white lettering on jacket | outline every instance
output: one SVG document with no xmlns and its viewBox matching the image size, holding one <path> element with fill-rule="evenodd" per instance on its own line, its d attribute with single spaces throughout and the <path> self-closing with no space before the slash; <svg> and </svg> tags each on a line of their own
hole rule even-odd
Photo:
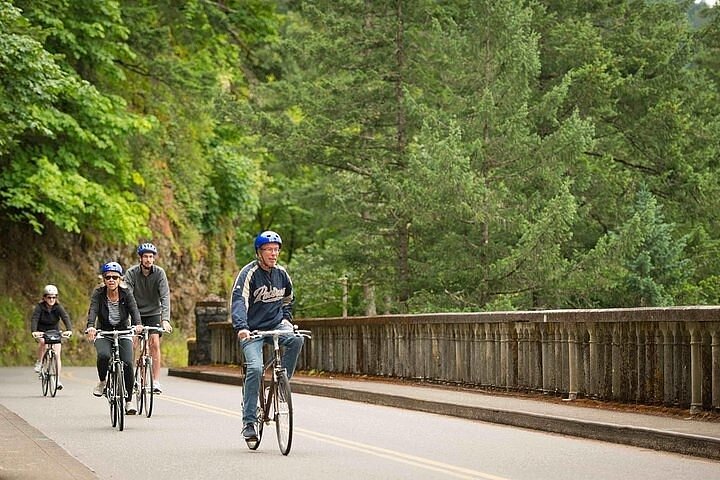
<svg viewBox="0 0 720 480">
<path fill-rule="evenodd" d="M 254 302 L 271 303 L 283 299 L 284 295 L 285 289 L 281 289 L 273 287 L 269 288 L 266 286 L 262 286 L 255 290 L 254 295 Z"/>
</svg>

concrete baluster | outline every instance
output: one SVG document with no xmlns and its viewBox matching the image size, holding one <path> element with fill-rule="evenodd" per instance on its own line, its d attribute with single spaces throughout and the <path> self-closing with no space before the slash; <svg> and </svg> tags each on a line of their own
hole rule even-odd
<svg viewBox="0 0 720 480">
<path fill-rule="evenodd" d="M 702 409 L 702 364 L 701 362 L 702 332 L 699 325 L 693 322 L 689 327 L 691 339 L 690 341 L 691 347 L 691 396 L 690 413 L 693 414 L 699 413 Z"/>
<path fill-rule="evenodd" d="M 712 376 L 711 380 L 712 384 L 712 402 L 711 402 L 713 409 L 720 410 L 720 329 L 714 328 L 712 332 L 712 342 L 711 346 L 712 364 Z"/>
<path fill-rule="evenodd" d="M 612 333 L 612 398 L 616 400 L 620 400 L 622 393 L 622 376 L 621 353 L 621 349 L 622 335 L 620 323 L 614 323 Z"/>
<path fill-rule="evenodd" d="M 588 389 L 587 393 L 590 397 L 597 398 L 600 396 L 599 381 L 599 373 L 603 363 L 601 360 L 599 347 L 598 332 L 599 326 L 595 324 L 591 324 L 588 329 L 589 337 L 589 354 L 588 377 Z"/>
<path fill-rule="evenodd" d="M 550 393 L 552 384 L 551 381 L 552 363 L 552 345 L 553 341 L 552 336 L 552 330 L 551 325 L 544 323 L 540 326 L 541 341 L 542 369 L 542 389 L 543 393 Z"/>
<path fill-rule="evenodd" d="M 568 326 L 567 330 L 568 348 L 568 400 L 576 400 L 578 391 L 578 373 L 579 367 L 578 356 L 577 325 L 573 324 Z"/>
</svg>

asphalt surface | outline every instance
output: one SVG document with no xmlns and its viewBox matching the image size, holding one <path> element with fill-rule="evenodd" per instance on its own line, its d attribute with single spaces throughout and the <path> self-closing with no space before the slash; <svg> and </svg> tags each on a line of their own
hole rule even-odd
<svg viewBox="0 0 720 480">
<path fill-rule="evenodd" d="M 638 413 L 607 408 L 589 407 L 578 402 L 549 401 L 536 398 L 484 393 L 475 390 L 355 378 L 324 376 L 311 376 L 299 374 L 292 379 L 293 392 L 376 404 L 495 423 L 688 455 L 720 461 L 720 422 L 690 416 L 680 417 L 673 415 Z M 0 403 L 0 480 L 20 480 L 40 478 L 48 474 L 48 465 L 53 465 L 52 476 L 55 480 L 98 478 L 92 471 Z M 237 369 L 205 367 L 170 368 L 168 375 L 207 381 L 241 385 L 241 376 Z"/>
</svg>

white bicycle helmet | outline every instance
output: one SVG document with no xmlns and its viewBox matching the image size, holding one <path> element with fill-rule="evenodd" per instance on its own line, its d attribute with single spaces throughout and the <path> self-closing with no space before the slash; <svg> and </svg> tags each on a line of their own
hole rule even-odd
<svg viewBox="0 0 720 480">
<path fill-rule="evenodd" d="M 49 284 L 44 287 L 43 292 L 43 296 L 52 295 L 57 296 L 58 294 L 58 289 L 55 285 Z"/>
</svg>

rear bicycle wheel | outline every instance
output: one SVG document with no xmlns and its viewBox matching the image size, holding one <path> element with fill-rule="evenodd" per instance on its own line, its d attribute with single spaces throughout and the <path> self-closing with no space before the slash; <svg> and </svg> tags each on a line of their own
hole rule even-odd
<svg viewBox="0 0 720 480">
<path fill-rule="evenodd" d="M 47 373 L 48 357 L 48 352 L 47 349 L 42 358 L 40 371 L 41 387 L 43 396 L 47 396 L 49 389 L 49 377 Z"/>
<path fill-rule="evenodd" d="M 48 360 L 47 368 L 48 384 L 48 389 L 51 396 L 54 397 L 56 396 L 58 383 L 58 360 L 57 355 L 51 348 L 50 353 Z"/>
<path fill-rule="evenodd" d="M 292 443 L 293 427 L 293 414 L 290 385 L 289 381 L 285 372 L 282 372 L 277 375 L 275 398 L 273 402 L 274 410 L 274 418 L 275 422 L 279 448 L 283 455 L 288 455 L 290 451 Z"/>
<path fill-rule="evenodd" d="M 125 404 L 126 392 L 124 378 L 124 367 L 121 361 L 115 372 L 116 377 L 115 381 L 116 385 L 115 400 L 116 406 L 118 430 L 120 431 L 124 431 L 125 409 Z"/>
<path fill-rule="evenodd" d="M 267 419 L 266 411 L 267 413 L 270 399 L 268 397 L 268 388 L 267 383 L 263 375 L 260 380 L 260 387 L 258 393 L 258 402 L 256 412 L 256 422 L 255 426 L 258 437 L 258 445 L 262 438 L 265 422 Z"/>
<path fill-rule="evenodd" d="M 142 358 L 141 356 L 136 362 L 135 366 L 134 375 L 133 393 L 134 393 L 136 402 L 137 414 L 140 415 L 143 413 L 143 409 L 145 405 L 145 399 L 143 393 L 144 390 L 143 373 L 144 372 Z"/>
<path fill-rule="evenodd" d="M 154 381 L 152 375 L 152 358 L 148 356 L 144 364 L 144 374 L 143 393 L 147 418 L 150 418 L 153 412 L 154 400 Z"/>
<path fill-rule="evenodd" d="M 256 410 L 256 420 L 254 424 L 257 437 L 256 441 L 245 441 L 250 450 L 255 450 L 259 447 L 262 437 L 264 421 L 263 407 L 266 403 L 266 399 L 263 397 L 265 388 L 264 381 L 261 377 L 258 393 L 258 398 Z M 243 381 L 242 393 L 244 399 L 244 394 L 245 386 Z M 243 410 L 245 408 L 243 404 Z"/>
</svg>

